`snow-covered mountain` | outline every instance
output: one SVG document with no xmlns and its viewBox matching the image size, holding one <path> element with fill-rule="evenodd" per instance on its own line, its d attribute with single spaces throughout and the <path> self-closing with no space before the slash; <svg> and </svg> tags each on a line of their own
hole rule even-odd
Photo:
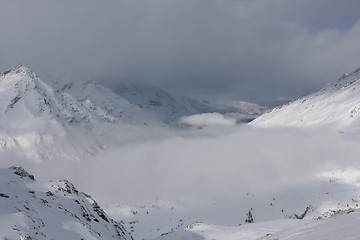
<svg viewBox="0 0 360 240">
<path fill-rule="evenodd" d="M 11 114 L 26 118 L 28 113 L 35 116 L 46 116 L 46 118 L 58 121 L 62 124 L 86 124 L 93 121 L 102 120 L 108 122 L 123 122 L 132 124 L 164 125 L 177 126 L 181 117 L 197 114 L 217 112 L 223 114 L 230 114 L 238 116 L 240 122 L 249 121 L 262 113 L 265 108 L 256 104 L 238 101 L 223 103 L 212 103 L 208 101 L 201 101 L 185 97 L 173 96 L 159 88 L 142 84 L 130 83 L 119 83 L 113 90 L 95 81 L 78 81 L 64 80 L 46 83 L 38 78 L 36 74 L 24 66 L 19 65 L 10 70 L 0 73 L 1 106 L 0 104 L 1 115 Z"/>
<path fill-rule="evenodd" d="M 12 69 L 4 72 L 0 74 L 0 113 L 2 118 L 12 119 L 10 121 L 22 122 L 30 117 L 34 118 L 41 117 L 45 118 L 52 122 L 58 122 L 64 125 L 66 124 L 70 125 L 79 124 L 83 125 L 95 120 L 99 116 L 92 113 L 69 94 L 61 92 L 60 93 L 56 92 L 47 84 L 38 78 L 36 74 L 27 68 L 20 65 Z M 106 116 L 102 115 L 102 118 L 111 121 Z"/>
<path fill-rule="evenodd" d="M 134 124 L 143 124 L 149 126 L 166 126 L 177 127 L 182 124 L 178 122 L 182 117 L 187 116 L 205 113 L 213 113 L 215 112 L 233 117 L 239 122 L 249 122 L 264 112 L 265 108 L 256 104 L 242 101 L 235 101 L 223 103 L 216 103 L 208 101 L 201 101 L 187 97 L 181 96 L 174 96 L 159 88 L 145 84 L 133 83 L 120 83 L 111 89 L 95 81 L 56 81 L 52 83 L 54 88 L 59 92 L 64 91 L 75 97 L 86 105 L 91 108 L 94 104 L 104 110 L 106 114 L 111 115 L 123 122 Z"/>
<path fill-rule="evenodd" d="M 331 124 L 335 124 L 339 130 L 358 128 L 360 119 L 360 68 L 349 74 L 345 74 L 336 82 L 332 83 L 321 89 L 313 93 L 273 109 L 257 118 L 251 122 L 252 125 L 261 126 L 309 126 Z"/>
<path fill-rule="evenodd" d="M 30 239 L 55 238 L 53 234 L 68 239 L 110 239 L 120 232 L 123 238 L 132 239 L 123 226 L 137 239 L 149 238 L 162 239 L 281 239 L 317 238 L 313 231 L 320 231 L 324 237 L 328 226 L 341 225 L 345 231 L 351 230 L 352 222 L 359 219 L 360 191 L 359 178 L 360 172 L 356 160 L 357 155 L 350 151 L 349 156 L 355 156 L 353 164 L 327 170 L 321 165 L 317 171 L 311 166 L 302 169 L 298 163 L 309 157 L 287 149 L 309 141 L 310 137 L 288 145 L 282 135 L 275 137 L 271 132 L 254 136 L 253 128 L 241 127 L 207 128 L 203 131 L 168 131 L 169 127 L 182 127 L 180 120 L 192 126 L 204 124 L 205 120 L 220 121 L 231 124 L 247 121 L 262 113 L 263 108 L 255 104 L 240 102 L 213 103 L 184 97 L 174 96 L 160 89 L 139 84 L 119 84 L 117 88 L 112 89 L 94 81 L 61 81 L 49 85 L 41 80 L 30 70 L 21 65 L 0 74 L 0 150 L 22 150 L 27 157 L 40 161 L 57 157 L 59 161 L 34 164 L 27 162 L 34 170 L 60 166 L 59 170 L 84 187 L 108 186 L 107 191 L 98 190 L 93 192 L 100 200 L 110 219 L 87 194 L 80 193 L 67 181 L 44 183 L 35 182 L 34 177 L 21 168 L 0 169 L 0 239 Z M 309 96 L 274 110 L 255 120 L 254 124 L 270 126 L 315 125 L 320 123 L 354 126 L 358 119 L 354 110 L 349 117 L 345 108 L 356 107 L 358 70 Z M 116 188 L 145 191 L 137 196 L 151 195 L 153 191 L 160 196 L 156 202 L 140 202 L 126 203 L 117 194 L 111 195 Z M 339 163 L 334 159 L 327 160 L 329 156 L 326 141 L 325 148 L 309 148 L 314 160 L 321 158 L 325 166 Z M 85 161 L 66 162 L 62 160 L 82 159 L 112 146 L 119 147 L 97 157 L 89 158 Z M 173 192 L 183 188 L 193 193 L 181 200 Z M 224 129 L 231 132 L 230 136 L 217 139 L 213 136 Z M 293 168 L 305 177 L 293 179 L 293 174 L 283 174 Z M 274 117 L 276 124 L 265 121 L 267 116 L 282 114 L 280 119 Z M 162 187 L 175 199 L 162 199 Z M 347 156 L 344 151 L 338 150 L 339 162 Z M 288 120 L 299 114 L 303 121 Z M 272 175 L 280 175 L 278 180 L 271 181 Z M 211 185 L 211 190 L 201 190 L 207 184 Z M 358 237 L 359 231 L 351 231 L 352 236 Z M 107 178 L 96 178 L 102 174 L 108 174 Z M 246 168 L 249 163 L 254 161 L 254 167 Z M 90 177 L 95 179 L 96 184 L 90 184 Z M 282 141 L 273 145 L 268 141 L 278 142 L 277 137 Z M 247 128 L 252 133 L 240 132 Z M 180 172 L 179 178 L 171 172 Z M 217 192 L 208 196 L 206 191 Z M 149 181 L 150 190 L 146 186 L 145 181 Z M 132 145 L 132 137 L 137 145 Z M 264 137 L 269 140 L 258 141 Z M 337 215 L 341 220 L 334 220 Z M 265 137 L 270 133 L 272 138 Z"/>
<path fill-rule="evenodd" d="M 265 108 L 256 104 L 241 101 L 237 101 L 222 103 L 217 103 L 209 101 L 201 101 L 189 97 L 179 96 L 174 96 L 161 89 L 156 87 L 137 84 L 127 84 L 123 83 L 117 85 L 115 92 L 135 105 L 157 116 L 164 123 L 172 125 L 178 125 L 181 117 L 205 113 L 219 113 L 225 115 L 230 115 L 235 118 L 239 122 L 247 122 L 262 114 Z"/>
<path fill-rule="evenodd" d="M 15 149 L 21 151 L 28 157 L 35 160 L 43 159 L 41 160 L 51 159 L 58 156 L 68 159 L 76 159 L 80 157 L 90 155 L 103 147 L 100 138 L 84 137 L 91 132 L 101 131 L 103 125 L 109 122 L 114 122 L 113 117 L 106 114 L 100 111 L 93 111 L 67 93 L 59 92 L 54 91 L 50 86 L 38 78 L 36 74 L 27 68 L 19 65 L 10 70 L 0 73 L 0 150 Z M 76 147 L 72 144 L 76 142 Z"/>
<path fill-rule="evenodd" d="M 143 85 L 135 84 L 128 84 L 122 83 L 117 86 L 115 90 L 116 93 L 121 96 L 128 101 L 149 113 L 150 116 L 156 116 L 164 123 L 172 125 L 177 124 L 177 122 L 181 116 L 187 116 L 196 113 L 196 112 L 189 108 L 172 96 L 164 91 L 158 88 Z"/>
<path fill-rule="evenodd" d="M 73 96 L 90 111 L 104 117 L 111 116 L 114 123 L 124 123 L 136 125 L 157 126 L 165 126 L 165 123 L 154 114 L 142 108 L 135 103 L 129 101 L 109 88 L 104 86 L 96 81 L 65 81 L 58 81 L 50 83 L 57 92 L 65 92 Z"/>
<path fill-rule="evenodd" d="M 73 81 L 67 80 L 47 83 L 42 80 L 32 71 L 24 66 L 19 65 L 0 74 L 0 151 L 12 149 L 25 154 L 28 158 L 39 161 L 57 158 L 68 159 L 80 159 L 98 152 L 106 148 L 120 143 L 131 134 L 124 134 L 124 130 L 130 132 L 132 128 L 153 127 L 182 127 L 181 117 L 207 112 L 216 112 L 220 114 L 229 115 L 240 122 L 248 121 L 261 113 L 263 108 L 257 105 L 243 102 L 239 105 L 213 104 L 183 97 L 174 97 L 158 88 L 136 84 L 120 84 L 113 90 L 95 81 Z"/>
<path fill-rule="evenodd" d="M 121 96 L 117 94 L 110 89 L 105 87 L 98 82 L 93 81 L 83 83 L 80 93 L 76 95 L 79 101 L 84 103 L 84 105 L 91 109 L 101 111 L 103 112 L 99 114 L 111 115 L 118 121 L 122 121 L 127 123 L 145 125 L 161 125 L 159 119 L 152 118 L 142 109 L 125 99 Z"/>
<path fill-rule="evenodd" d="M 65 180 L 50 182 L 39 182 L 35 180 L 34 176 L 25 171 L 22 167 L 16 166 L 6 169 L 0 169 L 0 238 L 12 240 L 19 239 L 39 239 L 102 239 L 107 240 L 112 239 L 131 240 L 132 238 L 121 223 L 115 221 L 108 216 L 96 202 L 96 201 L 86 194 L 78 191 L 73 184 Z"/>
</svg>

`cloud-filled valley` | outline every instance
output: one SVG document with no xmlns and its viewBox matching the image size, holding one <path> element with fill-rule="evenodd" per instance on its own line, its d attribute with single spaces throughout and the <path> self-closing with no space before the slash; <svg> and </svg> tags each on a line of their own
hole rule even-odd
<svg viewBox="0 0 360 240">
<path fill-rule="evenodd" d="M 190 137 L 186 136 L 182 137 L 175 135 L 161 139 L 141 142 L 113 149 L 79 162 L 63 161 L 51 161 L 38 164 L 32 172 L 40 174 L 47 179 L 56 176 L 69 178 L 84 188 L 88 188 L 88 192 L 99 191 L 98 195 L 131 202 L 137 199 L 154 201 L 159 198 L 192 199 L 196 200 L 215 199 L 219 197 L 233 198 L 242 197 L 240 193 L 244 193 L 250 189 L 260 191 L 283 185 L 309 181 L 322 171 L 327 171 L 345 169 L 356 164 L 358 155 L 357 140 L 344 140 L 341 134 L 292 129 L 258 130 L 243 126 L 231 128 L 233 132 L 224 135 L 216 136 L 212 133 L 208 134 L 200 133 Z M 52 165 L 56 171 L 44 173 L 48 165 Z M 100 180 L 92 176 L 102 176 Z M 23 162 L 24 167 L 31 164 Z M 118 187 L 121 191 L 112 191 Z M 104 181 L 108 187 L 103 187 Z M 79 177 L 78 172 L 83 172 Z"/>
<path fill-rule="evenodd" d="M 22 165 L 42 181 L 48 181 L 54 179 L 68 179 L 83 191 L 90 194 L 117 220 L 140 221 L 134 236 L 158 236 L 150 231 L 163 226 L 161 231 L 165 232 L 177 225 L 171 221 L 165 224 L 167 218 L 183 219 L 186 215 L 190 218 L 183 223 L 188 224 L 199 221 L 219 225 L 234 225 L 243 224 L 247 212 L 251 207 L 256 222 L 288 217 L 301 213 L 309 204 L 315 208 L 311 216 L 316 217 L 338 207 L 336 200 L 345 207 L 358 197 L 358 191 L 353 192 L 359 182 L 356 176 L 359 172 L 358 158 L 359 154 L 358 139 L 345 139 L 343 134 L 327 129 L 298 129 L 294 128 L 278 129 L 258 129 L 244 125 L 234 126 L 206 127 L 202 129 L 182 130 L 161 130 L 157 132 L 144 130 L 134 131 L 136 141 L 104 151 L 86 159 L 74 161 L 52 160 L 35 163 L 28 159 L 20 159 L 9 153 L 1 153 L 1 167 L 17 164 Z M 138 218 L 131 211 L 142 211 Z M 270 207 L 273 198 L 276 198 L 275 205 Z M 166 209 L 176 208 L 175 213 Z M 154 211 L 148 216 L 145 212 Z"/>
<path fill-rule="evenodd" d="M 27 1 L 13 0 L 0 3 L 0 239 L 45 240 L 49 239 L 194 240 L 240 240 L 263 239 L 271 240 L 322 239 L 331 240 L 359 238 L 360 202 L 360 103 L 360 50 L 358 42 L 360 34 L 360 1 L 354 0 L 338 1 L 334 0 L 302 1 L 272 0 L 156 0 L 62 1 L 52 2 L 41 0 Z"/>
</svg>

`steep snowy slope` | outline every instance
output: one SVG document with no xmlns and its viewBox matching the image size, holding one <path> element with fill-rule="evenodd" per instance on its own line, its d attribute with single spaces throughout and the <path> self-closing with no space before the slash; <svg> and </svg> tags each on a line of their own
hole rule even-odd
<svg viewBox="0 0 360 240">
<path fill-rule="evenodd" d="M 316 92 L 276 108 L 266 113 L 254 120 L 251 124 L 258 126 L 312 126 L 322 124 L 335 124 L 339 130 L 358 128 L 360 119 L 360 68 L 351 73 L 343 75 L 337 82 L 331 84 Z"/>
<path fill-rule="evenodd" d="M 130 235 L 121 224 L 111 219 L 107 215 L 89 195 L 78 191 L 71 183 L 65 180 L 45 183 L 37 182 L 34 177 L 27 172 L 22 168 L 17 166 L 6 169 L 0 169 L 0 239 L 39 239 L 102 239 L 106 240 L 113 239 L 129 240 L 133 238 Z"/>
</svg>

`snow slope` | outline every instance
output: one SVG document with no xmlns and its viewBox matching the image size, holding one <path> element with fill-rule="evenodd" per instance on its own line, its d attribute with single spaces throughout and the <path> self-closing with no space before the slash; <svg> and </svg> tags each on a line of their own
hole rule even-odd
<svg viewBox="0 0 360 240">
<path fill-rule="evenodd" d="M 348 129 L 358 130 L 360 118 L 360 68 L 349 74 L 344 74 L 337 82 L 329 84 L 329 85 L 313 93 L 273 109 L 252 121 L 251 124 L 257 126 L 310 126 L 330 124 L 335 125 L 337 129 L 341 130 Z"/>
<path fill-rule="evenodd" d="M 296 227 L 289 228 L 282 231 L 279 231 L 268 238 L 263 238 L 274 240 L 278 239 L 287 240 L 301 240 L 306 239 L 329 240 L 352 240 L 359 239 L 360 235 L 360 229 L 358 226 L 360 219 L 360 211 L 348 211 L 336 215 L 328 219 L 315 221 L 310 221 L 309 223 Z"/>
<path fill-rule="evenodd" d="M 190 225 L 180 231 L 169 233 L 157 238 L 152 238 L 155 240 L 180 240 L 184 239 L 203 240 L 273 240 L 308 240 L 312 239 L 323 240 L 352 240 L 359 239 L 360 233 L 360 228 L 357 226 L 360 219 L 360 212 L 351 210 L 351 211 L 344 212 L 327 219 L 315 220 L 277 220 L 273 221 L 256 223 L 240 226 L 220 226 L 198 223 Z"/>
<path fill-rule="evenodd" d="M 342 170 L 318 173 L 318 180 L 314 179 L 308 184 L 301 186 L 288 186 L 287 190 L 279 191 L 270 190 L 272 194 L 260 193 L 249 193 L 239 204 L 242 209 L 247 209 L 247 214 L 235 207 L 232 210 L 246 221 L 241 221 L 237 224 L 220 225 L 216 224 L 208 224 L 211 218 L 200 218 L 194 223 L 197 217 L 188 212 L 189 217 L 179 215 L 181 220 L 177 222 L 177 227 L 173 223 L 173 228 L 169 229 L 171 219 L 178 220 L 177 218 L 167 216 L 167 222 L 158 225 L 167 227 L 169 231 L 158 231 L 158 236 L 148 231 L 148 239 L 159 240 L 201 239 L 212 240 L 254 240 L 259 239 L 276 240 L 335 239 L 359 239 L 360 231 L 358 224 L 360 217 L 360 188 L 359 168 L 350 168 Z M 132 226 L 133 234 L 137 236 L 136 228 L 147 217 L 140 217 L 128 225 L 126 216 L 122 215 L 126 226 Z M 140 215 L 146 210 L 149 219 L 154 210 L 142 207 L 132 211 Z M 180 206 L 174 206 L 171 211 L 175 211 Z M 224 213 L 218 213 L 220 219 Z"/>
<path fill-rule="evenodd" d="M 276 229 L 285 229 L 288 223 L 294 222 L 297 226 L 316 219 L 324 219 L 339 214 L 359 209 L 360 203 L 360 168 L 350 168 L 334 171 L 328 171 L 320 172 L 315 176 L 302 184 L 298 183 L 292 184 L 284 182 L 265 190 L 254 192 L 249 191 L 241 197 L 239 188 L 238 198 L 218 203 L 214 198 L 211 202 L 196 203 L 175 201 L 161 201 L 150 204 L 122 204 L 110 206 L 103 206 L 112 218 L 124 220 L 124 226 L 131 231 L 132 235 L 137 239 L 148 238 L 154 238 L 171 233 L 181 231 L 187 226 L 197 222 L 208 223 L 203 226 L 215 226 L 220 225 L 232 227 L 217 228 L 217 232 L 238 230 L 241 224 L 241 231 L 249 230 L 253 236 L 261 237 L 267 233 L 259 227 L 258 223 L 278 221 Z M 213 227 L 205 227 L 210 231 L 215 231 Z M 174 235 L 170 234 L 169 240 Z M 286 224 L 281 227 L 281 223 Z"/>
<path fill-rule="evenodd" d="M 132 238 L 122 225 L 108 217 L 108 216 L 89 195 L 78 191 L 71 183 L 65 180 L 44 183 L 35 181 L 34 176 L 25 171 L 22 167 L 16 166 L 6 169 L 0 169 L 0 239 L 69 239 L 115 239 L 128 240 Z"/>
</svg>

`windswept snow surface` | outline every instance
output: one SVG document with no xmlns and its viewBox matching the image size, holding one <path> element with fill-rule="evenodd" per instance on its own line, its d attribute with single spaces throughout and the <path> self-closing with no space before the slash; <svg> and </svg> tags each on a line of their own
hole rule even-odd
<svg viewBox="0 0 360 240">
<path fill-rule="evenodd" d="M 282 231 L 277 232 L 269 237 L 264 239 L 274 240 L 278 239 L 285 240 L 302 240 L 306 239 L 329 240 L 354 240 L 359 239 L 360 235 L 360 229 L 358 226 L 360 219 L 360 211 L 348 211 L 328 219 L 315 221 L 310 221 L 309 223 L 296 227 L 288 228 Z"/>
<path fill-rule="evenodd" d="M 314 240 L 355 240 L 360 238 L 360 229 L 358 226 L 360 219 L 360 212 L 351 210 L 337 215 L 327 219 L 313 220 L 278 220 L 249 224 L 241 226 L 219 226 L 202 223 L 191 224 L 182 230 L 164 234 L 163 236 L 157 238 L 153 238 L 153 240 L 181 240 L 185 239 L 192 240 Z"/>
<path fill-rule="evenodd" d="M 112 239 L 131 240 L 132 238 L 122 225 L 122 224 L 111 219 L 107 215 L 89 195 L 78 191 L 71 183 L 65 180 L 48 182 L 39 182 L 21 167 L 17 166 L 6 169 L 0 169 L 0 238 L 12 240 L 23 239 L 66 239 L 70 240 L 74 239 Z"/>
<path fill-rule="evenodd" d="M 251 122 L 252 125 L 259 126 L 284 127 L 287 126 L 311 126 L 332 124 L 338 131 L 359 131 L 360 115 L 360 105 L 359 101 L 360 97 L 360 68 L 349 74 L 345 74 L 336 82 L 332 83 L 325 87 L 313 93 L 273 109 L 257 118 Z"/>
<path fill-rule="evenodd" d="M 179 240 L 183 239 L 196 240 L 255 240 L 262 239 L 262 237 L 269 236 L 283 229 L 293 227 L 304 224 L 305 223 L 298 220 L 275 220 L 277 221 L 254 223 L 241 226 L 220 226 L 203 223 L 195 223 L 190 225 L 186 227 L 182 230 L 165 234 L 158 238 L 154 238 L 153 240 Z"/>
</svg>

